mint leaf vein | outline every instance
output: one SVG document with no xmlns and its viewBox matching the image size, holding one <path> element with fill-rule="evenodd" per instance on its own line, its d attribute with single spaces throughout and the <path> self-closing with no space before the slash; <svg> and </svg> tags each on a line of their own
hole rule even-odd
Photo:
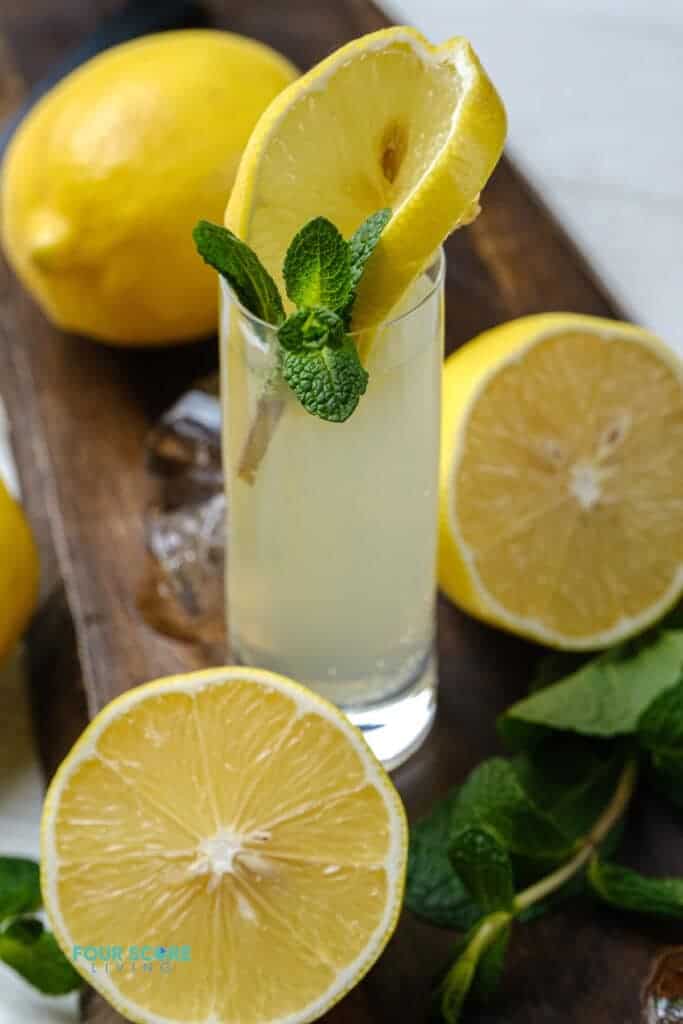
<svg viewBox="0 0 683 1024">
<path fill-rule="evenodd" d="M 283 271 L 288 297 L 299 307 L 323 306 L 333 311 L 341 311 L 349 301 L 352 291 L 351 256 L 349 246 L 335 226 L 324 217 L 318 217 L 304 225 L 291 242 L 286 254 Z"/>
</svg>

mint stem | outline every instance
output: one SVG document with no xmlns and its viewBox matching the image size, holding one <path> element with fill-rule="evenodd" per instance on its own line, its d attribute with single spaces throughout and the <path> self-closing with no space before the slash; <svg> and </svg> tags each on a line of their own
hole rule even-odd
<svg viewBox="0 0 683 1024">
<path fill-rule="evenodd" d="M 272 394 L 270 387 L 258 399 L 256 410 L 239 458 L 237 473 L 239 479 L 253 486 L 257 471 L 267 451 L 270 442 L 285 408 L 285 400 Z"/>
<path fill-rule="evenodd" d="M 485 917 L 479 925 L 463 956 L 474 958 L 477 962 L 483 953 L 489 948 L 499 934 L 512 921 L 513 916 L 510 912 L 502 911 L 496 911 Z"/>
<path fill-rule="evenodd" d="M 637 778 L 638 767 L 636 758 L 631 758 L 625 765 L 611 800 L 588 834 L 579 843 L 577 852 L 571 860 L 541 880 L 516 895 L 513 906 L 515 913 L 519 913 L 559 889 L 584 867 L 623 815 L 633 794 Z"/>
<path fill-rule="evenodd" d="M 449 970 L 440 987 L 440 1007 L 442 1015 L 447 1024 L 456 1024 L 462 1008 L 475 977 L 479 961 L 501 933 L 512 922 L 513 914 L 507 911 L 495 911 L 483 918 L 478 925 L 466 948 Z"/>
</svg>

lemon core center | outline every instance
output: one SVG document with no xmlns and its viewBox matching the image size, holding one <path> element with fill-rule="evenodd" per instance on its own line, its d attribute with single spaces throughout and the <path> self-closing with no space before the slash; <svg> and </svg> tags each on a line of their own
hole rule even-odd
<svg viewBox="0 0 683 1024">
<path fill-rule="evenodd" d="M 191 875 L 208 875 L 208 887 L 211 892 L 218 886 L 225 875 L 238 875 L 242 868 L 259 880 L 262 876 L 271 876 L 274 872 L 274 862 L 254 846 L 261 846 L 270 839 L 270 834 L 264 831 L 243 835 L 229 828 L 221 828 L 214 836 L 200 840 L 197 847 L 196 857 L 190 868 Z"/>
<path fill-rule="evenodd" d="M 604 472 L 596 464 L 589 462 L 581 462 L 572 466 L 569 488 L 571 493 L 577 500 L 582 509 L 588 510 L 594 507 L 600 500 L 602 493 L 602 477 Z"/>
</svg>

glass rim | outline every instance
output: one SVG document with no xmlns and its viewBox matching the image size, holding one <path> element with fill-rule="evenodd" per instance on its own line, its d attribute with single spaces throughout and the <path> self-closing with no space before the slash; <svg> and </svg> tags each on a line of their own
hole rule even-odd
<svg viewBox="0 0 683 1024">
<path fill-rule="evenodd" d="M 423 273 L 436 266 L 436 274 L 427 293 L 401 314 L 381 322 L 377 325 L 347 332 L 345 333 L 352 338 L 372 331 L 394 327 L 411 316 L 432 298 L 437 289 L 442 286 L 445 276 L 446 257 L 443 245 L 441 245 L 425 267 Z M 220 290 L 228 293 L 231 301 L 240 311 L 243 316 L 252 323 L 276 333 L 278 329 L 276 325 L 262 319 L 255 315 L 242 304 L 223 276 L 218 273 Z"/>
</svg>

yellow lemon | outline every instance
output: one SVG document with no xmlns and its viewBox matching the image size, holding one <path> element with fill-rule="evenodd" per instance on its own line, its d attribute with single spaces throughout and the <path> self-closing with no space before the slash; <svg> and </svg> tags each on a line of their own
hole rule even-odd
<svg viewBox="0 0 683 1024">
<path fill-rule="evenodd" d="M 401 906 L 407 851 L 407 825 L 399 795 L 360 734 L 336 707 L 289 679 L 258 669 L 229 666 L 160 680 L 132 690 L 111 703 L 95 718 L 60 767 L 47 794 L 42 823 L 41 866 L 44 903 L 60 945 L 90 983 L 128 1019 L 146 1024 L 278 1024 L 302 1024 L 319 1017 L 357 982 L 379 956 L 396 925 Z M 91 972 L 83 951 L 89 946 L 125 949 L 121 970 Z M 174 948 L 178 959 L 170 972 L 133 970 L 131 946 L 163 959 Z"/>
<path fill-rule="evenodd" d="M 439 581 L 447 596 L 477 617 L 558 648 L 588 649 L 606 646 L 642 629 L 662 615 L 683 592 L 683 365 L 671 349 L 640 327 L 571 313 L 531 316 L 493 328 L 449 357 L 444 369 L 440 520 Z"/>
<path fill-rule="evenodd" d="M 35 607 L 37 598 L 39 570 L 37 552 L 31 531 L 20 507 L 11 495 L 0 476 L 0 664 L 4 660 L 21 635 Z"/>
<path fill-rule="evenodd" d="M 473 216 L 480 193 L 500 156 L 506 133 L 506 115 L 501 101 L 468 42 L 460 37 L 434 47 L 413 28 L 395 27 L 364 36 L 341 48 L 287 88 L 262 115 L 247 146 L 226 212 L 226 224 L 256 251 L 284 291 L 281 270 L 286 249 L 296 231 L 308 220 L 324 214 L 348 237 L 368 215 L 381 208 L 390 207 L 393 214 L 363 275 L 354 309 L 354 328 L 371 327 L 386 318 L 447 236 Z"/>
<path fill-rule="evenodd" d="M 112 48 L 74 71 L 41 100 L 20 126 L 10 145 L 2 170 L 2 242 L 10 263 L 51 320 L 58 325 L 111 343 L 144 344 L 189 340 L 215 329 L 217 310 L 215 276 L 196 256 L 190 232 L 199 217 L 220 220 L 247 139 L 262 111 L 297 72 L 289 62 L 261 43 L 224 32 L 208 30 L 183 30 L 150 36 Z"/>
</svg>

